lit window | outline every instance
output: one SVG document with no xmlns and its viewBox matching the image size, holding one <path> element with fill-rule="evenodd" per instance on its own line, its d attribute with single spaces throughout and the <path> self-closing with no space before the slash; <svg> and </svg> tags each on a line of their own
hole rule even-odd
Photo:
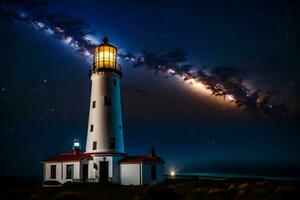
<svg viewBox="0 0 300 200">
<path fill-rule="evenodd" d="M 93 132 L 94 129 L 94 125 L 92 123 L 90 126 L 90 132 Z"/>
<path fill-rule="evenodd" d="M 93 143 L 93 150 L 96 150 L 97 148 L 97 142 L 95 140 Z"/>
<path fill-rule="evenodd" d="M 50 177 L 51 179 L 55 179 L 56 177 L 56 165 L 51 165 L 50 168 Z"/>
<path fill-rule="evenodd" d="M 105 95 L 104 100 L 104 105 L 107 106 L 111 106 L 111 100 L 112 100 L 110 97 L 106 97 Z"/>
<path fill-rule="evenodd" d="M 66 179 L 73 179 L 73 175 L 74 165 L 73 164 L 71 165 L 66 165 Z"/>
<path fill-rule="evenodd" d="M 115 68 L 116 66 L 116 55 L 117 51 L 115 47 L 108 45 L 104 45 L 95 48 L 94 57 L 95 66 L 98 67 L 106 67 Z"/>
<path fill-rule="evenodd" d="M 93 101 L 92 108 L 95 108 L 96 106 L 96 101 Z"/>
</svg>

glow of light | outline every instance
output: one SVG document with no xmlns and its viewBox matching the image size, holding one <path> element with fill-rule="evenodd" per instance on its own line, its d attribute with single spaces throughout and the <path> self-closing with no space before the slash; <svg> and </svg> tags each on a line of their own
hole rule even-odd
<svg viewBox="0 0 300 200">
<path fill-rule="evenodd" d="M 53 33 L 54 35 L 54 31 L 50 28 L 47 28 L 46 31 L 48 33 L 52 35 Z"/>
<path fill-rule="evenodd" d="M 42 29 L 46 26 L 44 24 L 40 22 L 36 22 L 37 26 Z"/>
<path fill-rule="evenodd" d="M 63 33 L 65 31 L 59 27 L 56 27 L 56 30 L 61 33 Z"/>
<path fill-rule="evenodd" d="M 86 35 L 83 37 L 85 41 L 86 40 L 89 44 L 95 45 L 100 43 L 99 42 L 98 38 L 97 38 L 92 35 L 88 34 L 89 35 Z"/>
<path fill-rule="evenodd" d="M 74 147 L 79 147 L 80 146 L 79 142 L 74 142 Z"/>
<path fill-rule="evenodd" d="M 194 86 L 197 88 L 205 88 L 205 87 L 201 82 L 197 82 L 193 84 L 195 85 Z"/>
<path fill-rule="evenodd" d="M 77 50 L 78 48 L 79 50 L 79 46 L 76 40 L 74 43 L 73 41 L 70 45 Z"/>
<path fill-rule="evenodd" d="M 84 53 L 85 56 L 90 57 L 91 55 L 91 53 L 87 50 L 85 50 Z"/>
<path fill-rule="evenodd" d="M 68 44 L 70 44 L 72 41 L 73 40 L 72 37 L 68 36 L 64 41 Z"/>
<path fill-rule="evenodd" d="M 171 177 L 175 177 L 176 174 L 174 170 L 172 170 L 171 172 L 170 170 L 170 175 Z"/>
<path fill-rule="evenodd" d="M 231 101 L 235 101 L 235 97 L 234 99 L 233 95 L 226 95 L 226 98 Z"/>
<path fill-rule="evenodd" d="M 74 147 L 80 147 L 80 143 L 78 139 L 74 139 L 73 146 Z"/>
<path fill-rule="evenodd" d="M 171 69 L 169 69 L 166 71 L 170 74 L 175 74 L 175 70 Z"/>
<path fill-rule="evenodd" d="M 114 61 L 114 54 L 110 52 L 106 51 L 104 52 L 99 54 L 99 58 L 101 60 L 99 61 L 104 60 Z"/>
</svg>

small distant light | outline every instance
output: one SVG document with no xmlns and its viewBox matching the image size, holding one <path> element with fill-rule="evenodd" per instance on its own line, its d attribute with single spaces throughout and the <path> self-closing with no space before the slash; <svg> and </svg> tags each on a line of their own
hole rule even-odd
<svg viewBox="0 0 300 200">
<path fill-rule="evenodd" d="M 74 147 L 80 147 L 80 143 L 78 142 L 74 142 Z"/>
<path fill-rule="evenodd" d="M 170 173 L 171 177 L 174 177 L 175 175 L 175 171 L 171 171 Z"/>
</svg>

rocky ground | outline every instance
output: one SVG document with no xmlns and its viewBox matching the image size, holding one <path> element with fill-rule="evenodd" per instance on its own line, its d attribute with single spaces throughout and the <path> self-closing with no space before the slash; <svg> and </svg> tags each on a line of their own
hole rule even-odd
<svg viewBox="0 0 300 200">
<path fill-rule="evenodd" d="M 160 184 L 144 186 L 130 186 L 110 185 L 88 184 L 70 184 L 57 188 L 44 188 L 39 185 L 15 186 L 1 186 L 0 199 L 41 199 L 45 200 L 58 199 L 70 199 L 74 200 L 79 199 L 87 199 L 91 200 L 96 199 L 115 199 L 144 200 L 153 199 L 157 200 L 162 199 L 172 200 L 181 199 L 205 199 L 203 200 L 240 199 L 251 200 L 256 199 L 261 200 L 284 199 L 300 199 L 300 181 L 276 181 L 253 179 L 238 179 L 216 180 L 194 179 L 196 180 L 168 180 Z"/>
</svg>

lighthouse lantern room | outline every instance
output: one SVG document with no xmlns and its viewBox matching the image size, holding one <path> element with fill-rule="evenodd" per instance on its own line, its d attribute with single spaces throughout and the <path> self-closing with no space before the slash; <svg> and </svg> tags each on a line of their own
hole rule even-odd
<svg viewBox="0 0 300 200">
<path fill-rule="evenodd" d="M 68 182 L 98 182 L 105 183 L 109 182 L 126 185 L 139 185 L 164 181 L 164 161 L 155 155 L 155 150 L 152 148 L 148 156 L 127 156 L 124 150 L 122 114 L 121 106 L 120 82 L 122 74 L 121 69 L 117 62 L 117 48 L 109 43 L 109 39 L 105 36 L 102 43 L 94 48 L 93 63 L 90 71 L 91 87 L 91 92 L 85 152 L 80 151 L 79 141 L 74 145 L 72 153 L 63 153 L 49 158 L 49 159 L 42 161 L 44 169 L 43 179 L 45 184 L 52 181 L 56 181 L 62 184 Z"/>
</svg>

